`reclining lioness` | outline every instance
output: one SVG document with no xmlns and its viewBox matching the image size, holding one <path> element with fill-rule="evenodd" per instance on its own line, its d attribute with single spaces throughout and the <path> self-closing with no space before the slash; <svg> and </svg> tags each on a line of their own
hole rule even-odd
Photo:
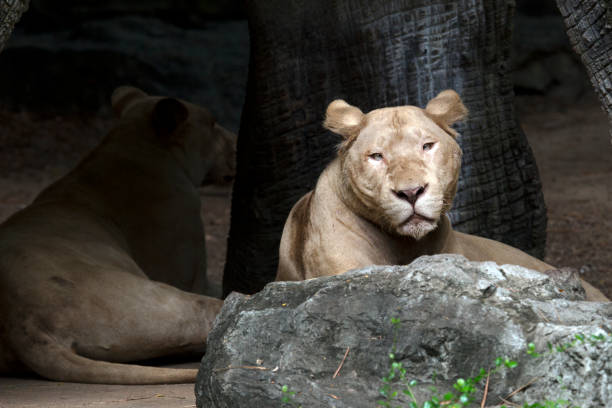
<svg viewBox="0 0 612 408">
<path fill-rule="evenodd" d="M 214 319 L 222 304 L 222 300 L 184 291 L 201 292 L 205 289 L 205 243 L 197 188 L 206 179 L 219 180 L 233 171 L 234 135 L 217 125 L 207 110 L 177 99 L 149 96 L 136 88 L 120 87 L 112 95 L 112 105 L 121 118 L 101 144 L 70 173 L 43 191 L 30 206 L 12 216 L 0 228 L 0 374 L 12 374 L 26 370 L 54 380 L 96 383 L 136 384 L 194 382 L 197 370 L 149 367 L 119 363 L 202 349 Z"/>
<path fill-rule="evenodd" d="M 351 269 L 374 264 L 408 264 L 418 256 L 442 253 L 461 254 L 473 261 L 494 261 L 500 264 L 516 264 L 543 272 L 553 267 L 510 246 L 491 240 L 454 231 L 446 215 L 456 192 L 462 154 L 451 125 L 465 117 L 467 110 L 454 90 L 446 90 L 430 101 L 425 109 L 412 106 L 377 109 L 367 114 L 341 100 L 332 101 L 327 110 L 324 127 L 344 137 L 337 156 L 322 173 L 314 189 L 299 200 L 291 210 L 282 234 L 277 280 L 300 280 L 323 276 L 340 274 Z M 588 300 L 607 300 L 600 291 L 583 281 Z"/>
</svg>

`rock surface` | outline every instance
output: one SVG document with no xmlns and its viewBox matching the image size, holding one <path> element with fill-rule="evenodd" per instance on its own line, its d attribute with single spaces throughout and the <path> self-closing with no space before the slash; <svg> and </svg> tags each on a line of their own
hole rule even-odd
<svg viewBox="0 0 612 408">
<path fill-rule="evenodd" d="M 414 389 L 417 399 L 429 398 L 433 376 L 439 395 L 451 389 L 456 378 L 477 375 L 479 368 L 491 368 L 496 357 L 505 356 L 518 360 L 518 368 L 500 370 L 491 378 L 488 393 L 489 407 L 501 403 L 500 399 L 536 377 L 540 377 L 528 390 L 511 397 L 513 402 L 565 398 L 580 406 L 602 406 L 611 399 L 612 345 L 610 341 L 579 345 L 566 352 L 548 354 L 535 360 L 525 354 L 527 343 L 535 342 L 539 351 L 546 349 L 546 344 L 571 341 L 577 333 L 604 334 L 612 330 L 612 303 L 602 304 L 581 301 L 584 295 L 576 276 L 563 271 L 545 275 L 516 266 L 469 262 L 461 256 L 439 255 L 419 258 L 409 266 L 374 266 L 337 276 L 301 282 L 278 282 L 269 284 L 255 296 L 245 296 L 234 293 L 228 297 L 208 340 L 207 352 L 202 362 L 196 386 L 197 407 L 258 407 L 281 406 L 282 384 L 296 392 L 292 400 L 304 407 L 373 407 L 380 398 L 381 378 L 389 372 L 388 354 L 395 343 L 395 358 L 407 368 L 407 378 L 420 381 Z M 401 319 L 396 335 L 390 322 L 392 317 Z M 346 352 L 346 357 L 337 377 L 333 378 Z M 480 399 L 483 391 L 478 391 L 475 398 Z"/>
</svg>

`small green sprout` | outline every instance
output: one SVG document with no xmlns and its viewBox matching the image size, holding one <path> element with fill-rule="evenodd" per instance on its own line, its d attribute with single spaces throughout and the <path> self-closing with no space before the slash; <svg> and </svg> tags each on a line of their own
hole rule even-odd
<svg viewBox="0 0 612 408">
<path fill-rule="evenodd" d="M 281 390 L 282 394 L 281 401 L 284 404 L 289 405 L 296 408 L 300 408 L 302 407 L 298 403 L 293 400 L 293 396 L 297 393 L 294 391 L 290 390 L 288 385 L 282 385 Z"/>
</svg>

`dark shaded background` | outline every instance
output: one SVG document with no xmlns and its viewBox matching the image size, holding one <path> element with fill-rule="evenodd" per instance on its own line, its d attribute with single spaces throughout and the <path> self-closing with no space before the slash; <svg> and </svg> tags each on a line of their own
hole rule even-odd
<svg viewBox="0 0 612 408">
<path fill-rule="evenodd" d="M 108 97 L 115 87 L 127 83 L 141 87 L 152 93 L 172 95 L 213 107 L 220 121 L 237 131 L 245 92 L 248 57 L 248 29 L 241 0 L 216 1 L 212 0 L 186 1 L 140 0 L 128 2 L 119 1 L 32 0 L 28 11 L 22 18 L 0 59 L 0 108 L 15 111 L 34 111 L 50 114 L 75 112 L 84 113 L 108 113 Z M 514 41 L 515 92 L 519 95 L 546 95 L 554 97 L 560 105 L 570 105 L 590 87 L 579 59 L 572 51 L 554 0 L 518 0 Z"/>
</svg>

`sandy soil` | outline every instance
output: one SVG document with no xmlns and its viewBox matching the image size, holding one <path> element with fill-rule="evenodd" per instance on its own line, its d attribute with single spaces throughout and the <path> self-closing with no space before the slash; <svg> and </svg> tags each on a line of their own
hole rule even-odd
<svg viewBox="0 0 612 408">
<path fill-rule="evenodd" d="M 584 277 L 612 297 L 612 155 L 607 119 L 594 96 L 590 95 L 572 107 L 564 108 L 545 98 L 523 98 L 519 100 L 521 124 L 530 141 L 539 165 L 549 217 L 546 261 L 557 266 L 572 266 L 584 272 Z M 89 150 L 95 146 L 114 121 L 109 115 L 45 117 L 37 114 L 0 112 L 0 222 L 29 203 L 41 189 L 66 172 Z M 149 386 L 113 386 L 58 383 L 32 378 L 26 379 L 0 378 L 0 408 L 37 406 L 42 407 L 76 407 L 99 406 L 126 407 L 194 407 L 193 385 Z M 201 190 L 202 212 L 206 233 L 209 275 L 220 285 L 225 255 L 226 240 L 229 224 L 231 187 L 208 187 Z"/>
</svg>

